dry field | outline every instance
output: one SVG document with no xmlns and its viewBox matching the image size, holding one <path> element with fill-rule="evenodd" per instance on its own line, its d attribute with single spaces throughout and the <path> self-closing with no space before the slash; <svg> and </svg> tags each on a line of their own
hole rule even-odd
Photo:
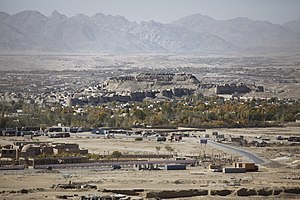
<svg viewBox="0 0 300 200">
<path fill-rule="evenodd" d="M 132 194 L 136 191 L 134 195 L 145 199 L 151 198 L 151 195 L 163 192 L 168 195 L 174 191 L 184 196 L 177 199 L 232 199 L 241 198 L 236 195 L 237 191 L 243 188 L 252 189 L 258 192 L 259 189 L 285 190 L 281 188 L 298 188 L 298 192 L 300 185 L 299 179 L 300 173 L 299 164 L 291 166 L 288 162 L 282 162 L 281 156 L 275 149 L 279 147 L 265 147 L 257 148 L 249 147 L 248 149 L 268 159 L 273 159 L 264 166 L 259 166 L 259 172 L 250 172 L 239 174 L 228 174 L 213 172 L 207 169 L 205 163 L 195 167 L 188 167 L 187 170 L 179 171 L 153 170 L 155 171 L 134 171 L 131 167 L 126 167 L 119 170 L 112 170 L 108 167 L 104 168 L 66 169 L 56 171 L 48 172 L 41 170 L 28 169 L 23 171 L 0 171 L 0 199 L 52 199 L 59 195 L 70 195 L 69 199 L 79 199 L 76 195 L 121 193 Z M 136 141 L 132 138 L 117 136 L 116 139 L 105 139 L 101 137 L 94 136 L 88 133 L 83 133 L 79 134 L 72 134 L 72 138 L 66 138 L 56 139 L 43 137 L 39 137 L 38 140 L 43 141 L 68 142 L 74 142 L 79 144 L 81 148 L 87 148 L 90 152 L 103 154 L 116 150 L 126 153 L 157 153 L 155 147 L 160 145 L 161 149 L 158 153 L 168 153 L 164 147 L 169 144 L 179 156 L 208 154 L 221 154 L 222 152 L 209 146 L 202 146 L 197 143 L 198 138 L 184 138 L 182 142 L 164 142 L 156 142 L 154 138 L 147 138 L 142 141 Z M 282 128 L 246 129 L 229 129 L 207 130 L 207 134 L 213 131 L 218 131 L 225 134 L 237 135 L 242 134 L 248 138 L 255 137 L 260 135 L 274 137 L 280 133 L 282 135 L 299 135 L 300 127 Z M 68 181 L 92 184 L 97 186 L 97 190 L 91 189 L 74 189 L 64 190 L 51 188 L 53 185 L 70 183 Z M 189 194 L 192 189 L 199 191 L 204 191 L 208 190 L 212 193 L 213 190 L 223 191 L 226 189 L 233 193 L 225 197 L 209 195 L 205 196 L 183 197 Z M 281 198 L 286 199 L 298 199 L 298 195 L 282 192 L 280 195 L 263 197 L 262 195 L 256 196 L 242 197 L 242 199 L 277 199 Z M 0 144 L 10 144 L 14 141 L 21 139 L 16 137 L 0 137 Z M 285 156 L 288 158 L 299 159 L 299 152 L 300 146 L 294 146 L 295 152 Z M 23 188 L 30 192 L 26 194 L 20 193 Z M 196 132 L 197 137 L 204 133 Z M 288 145 L 279 148 L 289 149 Z M 230 151 L 225 153 L 230 156 Z"/>
</svg>

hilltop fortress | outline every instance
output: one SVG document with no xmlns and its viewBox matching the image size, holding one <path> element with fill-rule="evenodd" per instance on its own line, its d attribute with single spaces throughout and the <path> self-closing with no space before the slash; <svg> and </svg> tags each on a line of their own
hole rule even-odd
<svg viewBox="0 0 300 200">
<path fill-rule="evenodd" d="M 69 98 L 68 105 L 84 105 L 89 104 L 96 105 L 100 103 L 105 103 L 115 101 L 119 102 L 142 101 L 146 98 L 152 99 L 159 98 L 181 98 L 181 97 L 193 94 L 200 86 L 200 82 L 194 75 L 190 74 L 184 74 L 161 73 L 153 74 L 147 73 L 143 73 L 135 76 L 126 76 L 112 77 L 107 80 L 102 84 L 92 87 L 87 88 L 80 94 L 75 95 L 71 98 Z"/>
<path fill-rule="evenodd" d="M 110 90 L 119 92 L 130 91 L 136 91 L 153 90 L 158 91 L 168 90 L 176 88 L 184 88 L 190 90 L 195 90 L 199 88 L 200 82 L 194 75 L 190 74 L 184 74 L 186 73 L 178 74 L 168 73 L 158 74 L 142 73 L 144 74 L 139 74 L 135 76 L 122 76 L 109 78 L 104 84 L 105 88 Z"/>
<path fill-rule="evenodd" d="M 86 82 L 84 87 L 75 87 L 78 83 L 81 84 L 81 80 L 73 80 L 74 87 L 67 88 L 62 82 L 56 81 L 56 85 L 52 85 L 44 89 L 42 93 L 38 92 L 35 94 L 24 92 L 27 89 L 19 90 L 23 92 L 10 92 L 3 93 L 0 97 L 0 101 L 13 102 L 17 102 L 21 100 L 30 103 L 36 103 L 40 105 L 50 105 L 59 104 L 66 107 L 77 105 L 81 106 L 94 105 L 111 102 L 140 102 L 144 100 L 168 100 L 172 99 L 177 100 L 186 96 L 200 93 L 204 95 L 236 95 L 241 96 L 247 93 L 254 92 L 264 92 L 263 86 L 255 86 L 255 84 L 231 83 L 218 82 L 217 77 L 213 83 L 198 80 L 195 75 L 184 73 L 139 73 L 141 74 L 125 76 L 126 75 L 107 78 L 104 82 L 94 81 L 92 86 L 89 82 Z M 36 89 L 37 87 L 39 81 L 36 81 Z M 202 74 L 198 74 L 201 78 Z M 66 91 L 66 89 L 71 91 Z"/>
<path fill-rule="evenodd" d="M 89 87 L 84 89 L 79 93 L 73 95 L 72 97 L 68 98 L 68 105 L 95 105 L 114 101 L 119 102 L 143 101 L 145 99 L 175 99 L 194 94 L 197 90 L 202 88 L 203 86 L 199 80 L 193 74 L 179 73 L 141 73 L 141 74 L 126 76 L 111 77 L 101 84 Z M 254 89 L 243 84 L 240 86 L 231 85 L 219 86 L 212 86 L 216 88 L 215 94 L 248 93 Z"/>
</svg>

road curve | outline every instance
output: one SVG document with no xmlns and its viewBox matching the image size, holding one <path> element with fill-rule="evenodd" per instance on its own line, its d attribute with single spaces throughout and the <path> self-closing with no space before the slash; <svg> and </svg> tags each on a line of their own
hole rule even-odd
<svg viewBox="0 0 300 200">
<path fill-rule="evenodd" d="M 219 149 L 228 150 L 232 152 L 236 153 L 251 160 L 256 164 L 262 164 L 266 162 L 267 161 L 259 157 L 253 153 L 250 152 L 236 147 L 234 147 L 217 142 L 212 141 L 208 140 L 208 144 L 214 147 Z"/>
</svg>

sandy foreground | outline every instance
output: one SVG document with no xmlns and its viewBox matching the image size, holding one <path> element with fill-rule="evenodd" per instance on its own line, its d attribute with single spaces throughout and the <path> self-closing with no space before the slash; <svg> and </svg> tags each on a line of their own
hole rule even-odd
<svg viewBox="0 0 300 200">
<path fill-rule="evenodd" d="M 118 193 L 128 194 L 146 199 L 151 199 L 151 192 L 174 191 L 184 193 L 193 190 L 208 190 L 209 194 L 204 196 L 184 197 L 179 197 L 176 199 L 235 199 L 239 198 L 246 199 L 296 199 L 300 198 L 299 194 L 287 193 L 281 188 L 300 188 L 300 171 L 300 163 L 296 164 L 300 159 L 300 145 L 291 147 L 285 145 L 278 147 L 242 147 L 270 160 L 267 164 L 259 166 L 259 172 L 250 172 L 239 174 L 228 174 L 213 172 L 207 169 L 206 163 L 193 167 L 189 166 L 187 170 L 177 171 L 156 170 L 150 171 L 146 170 L 142 171 L 136 171 L 130 167 L 124 167 L 118 170 L 113 170 L 109 167 L 67 169 L 47 171 L 43 170 L 27 169 L 23 171 L 0 171 L 0 199 L 53 199 L 58 198 L 58 195 L 67 195 L 69 199 L 79 199 L 80 196 L 89 194 L 104 195 Z M 146 138 L 142 141 L 135 141 L 134 138 L 118 136 L 114 139 L 107 139 L 87 133 L 72 134 L 70 138 L 54 138 L 38 137 L 37 140 L 42 141 L 48 141 L 78 143 L 81 148 L 89 149 L 89 152 L 104 154 L 117 150 L 123 153 L 138 153 L 142 154 L 153 153 L 168 153 L 164 146 L 169 145 L 174 148 L 174 152 L 179 156 L 211 154 L 224 154 L 227 156 L 240 157 L 229 152 L 222 152 L 207 145 L 208 146 L 198 144 L 199 136 L 204 134 L 200 132 L 190 132 L 195 134 L 198 138 L 185 138 L 180 142 L 158 142 L 153 138 Z M 260 135 L 273 139 L 277 135 L 300 135 L 300 127 L 288 127 L 286 128 L 240 129 L 229 129 L 207 130 L 207 134 L 213 131 L 218 131 L 226 134 L 239 135 L 241 134 L 250 139 Z M 273 194 L 275 189 L 283 190 L 280 194 L 267 196 L 257 195 L 246 197 L 239 197 L 235 193 L 242 188 L 253 189 L 257 191 L 261 189 L 271 188 Z M 58 184 L 67 184 L 71 181 L 73 183 L 78 183 L 96 185 L 98 189 L 64 189 L 54 188 Z M 0 137 L 0 145 L 9 144 L 23 138 L 13 137 Z M 219 195 L 210 195 L 212 190 L 216 190 L 220 191 L 226 189 L 232 191 L 230 195 L 223 197 Z M 155 149 L 156 145 L 162 148 L 159 152 Z M 286 150 L 290 154 L 283 154 Z M 245 158 L 239 158 L 242 160 L 247 161 Z M 138 191 L 133 195 L 132 191 Z M 27 192 L 21 191 L 23 189 L 27 190 Z M 292 153 L 289 149 L 293 149 Z"/>
</svg>

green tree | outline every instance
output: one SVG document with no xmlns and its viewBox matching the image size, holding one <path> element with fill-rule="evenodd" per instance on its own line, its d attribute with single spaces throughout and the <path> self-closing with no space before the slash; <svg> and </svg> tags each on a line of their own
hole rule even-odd
<svg viewBox="0 0 300 200">
<path fill-rule="evenodd" d="M 122 153 L 119 151 L 113 151 L 113 153 L 111 155 L 112 158 L 116 158 L 118 160 L 121 156 L 122 158 Z"/>
<path fill-rule="evenodd" d="M 144 120 L 146 116 L 146 115 L 143 110 L 137 109 L 134 110 L 134 115 L 137 119 L 142 120 Z"/>
<path fill-rule="evenodd" d="M 169 145 L 166 145 L 165 148 L 170 154 L 175 150 L 174 148 Z"/>
<path fill-rule="evenodd" d="M 158 152 L 162 149 L 161 148 L 160 146 L 156 146 L 155 148 L 157 152 L 158 155 L 160 153 Z"/>
</svg>

